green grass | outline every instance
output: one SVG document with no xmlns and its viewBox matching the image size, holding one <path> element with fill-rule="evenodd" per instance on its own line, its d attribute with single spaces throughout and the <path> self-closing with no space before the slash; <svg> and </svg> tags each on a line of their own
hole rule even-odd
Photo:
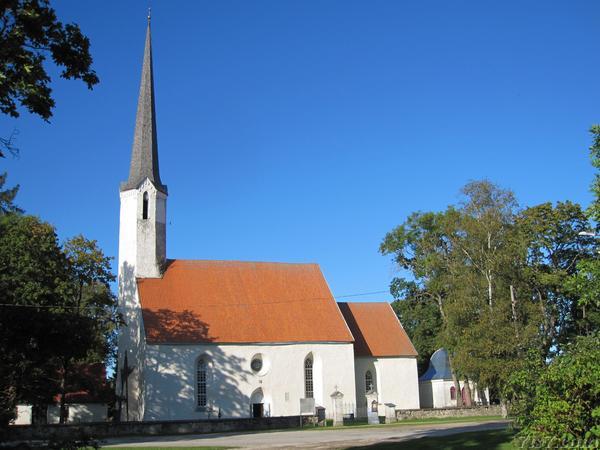
<svg viewBox="0 0 600 450">
<path fill-rule="evenodd" d="M 470 432 L 444 436 L 434 437 L 427 437 L 398 442 L 381 443 L 360 447 L 352 447 L 348 450 L 433 450 L 485 449 L 494 450 L 510 450 L 518 448 L 511 443 L 516 431 L 504 430 L 491 430 L 487 431 Z"/>
<path fill-rule="evenodd" d="M 474 416 L 470 417 L 456 417 L 440 418 L 418 419 L 409 419 L 387 424 L 380 424 L 370 425 L 366 424 L 346 425 L 334 427 L 304 427 L 305 430 L 323 431 L 336 430 L 348 428 L 363 428 L 386 427 L 399 427 L 412 425 L 429 424 L 463 423 L 469 422 L 474 423 L 502 420 L 504 419 L 500 416 Z M 296 431 L 299 429 L 289 429 L 289 431 Z M 276 430 L 280 432 L 284 430 Z"/>
</svg>

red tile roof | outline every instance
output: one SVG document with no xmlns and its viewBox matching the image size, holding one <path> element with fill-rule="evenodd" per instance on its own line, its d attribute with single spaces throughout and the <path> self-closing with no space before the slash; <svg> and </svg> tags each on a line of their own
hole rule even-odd
<svg viewBox="0 0 600 450">
<path fill-rule="evenodd" d="M 147 341 L 152 344 L 165 343 L 208 343 L 307 342 L 352 342 L 353 338 L 337 306 L 318 265 L 231 261 L 171 260 L 162 278 L 158 279 L 145 278 L 137 280 Z"/>
<path fill-rule="evenodd" d="M 355 339 L 354 348 L 355 356 L 371 356 L 375 357 L 398 356 L 417 356 L 416 351 L 410 340 L 389 303 L 385 302 L 355 303 L 340 303 L 338 305 Z"/>
<path fill-rule="evenodd" d="M 106 368 L 104 363 L 88 363 L 76 365 L 71 368 L 68 375 L 69 382 L 66 389 L 65 398 L 66 403 L 107 403 L 112 397 L 114 391 L 107 381 L 106 376 Z M 61 394 L 59 393 L 53 397 L 55 403 L 59 403 L 61 399 Z"/>
</svg>

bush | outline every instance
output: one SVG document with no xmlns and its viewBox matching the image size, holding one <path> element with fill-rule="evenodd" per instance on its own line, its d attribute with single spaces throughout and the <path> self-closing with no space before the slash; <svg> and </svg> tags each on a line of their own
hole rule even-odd
<svg viewBox="0 0 600 450">
<path fill-rule="evenodd" d="M 512 412 L 523 429 L 517 438 L 529 446 L 536 445 L 562 445 L 591 446 L 600 442 L 600 334 L 594 335 L 577 337 L 566 349 L 545 367 L 533 367 L 515 374 L 511 379 L 509 385 L 513 387 Z"/>
</svg>

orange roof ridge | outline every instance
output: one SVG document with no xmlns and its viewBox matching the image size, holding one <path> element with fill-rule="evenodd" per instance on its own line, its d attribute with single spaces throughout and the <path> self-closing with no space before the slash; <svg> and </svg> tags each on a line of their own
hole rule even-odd
<svg viewBox="0 0 600 450">
<path fill-rule="evenodd" d="M 283 263 L 266 263 L 231 261 L 197 260 L 170 260 L 162 278 L 139 278 L 137 282 L 147 340 L 149 344 L 185 343 L 328 342 L 353 342 L 353 338 L 317 264 Z"/>
<path fill-rule="evenodd" d="M 223 260 L 215 259 L 217 260 L 199 259 L 181 259 L 167 259 L 167 266 L 173 263 L 229 263 L 252 264 L 262 264 L 285 265 L 310 265 L 319 266 L 319 264 L 314 262 L 290 262 L 268 261 L 241 260 Z"/>
<path fill-rule="evenodd" d="M 417 356 L 417 352 L 389 302 L 338 302 L 339 307 L 355 339 L 354 347 L 356 356 L 388 357 L 393 356 Z"/>
</svg>

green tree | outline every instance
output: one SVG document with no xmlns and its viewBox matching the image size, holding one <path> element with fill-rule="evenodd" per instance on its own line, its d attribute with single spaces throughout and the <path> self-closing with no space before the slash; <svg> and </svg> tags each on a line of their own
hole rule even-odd
<svg viewBox="0 0 600 450">
<path fill-rule="evenodd" d="M 568 201 L 557 203 L 554 207 L 550 202 L 525 209 L 517 218 L 517 225 L 527 247 L 526 259 L 524 263 L 525 293 L 530 296 L 539 308 L 542 319 L 540 331 L 540 357 L 545 358 L 552 356 L 551 352 L 559 351 L 561 344 L 567 342 L 571 337 L 580 333 L 581 324 L 583 314 L 581 293 L 586 291 L 577 285 L 569 286 L 573 279 L 579 281 L 585 272 L 581 270 L 592 262 L 598 250 L 595 240 L 580 238 L 579 233 L 590 229 L 590 223 L 580 205 Z"/>
<path fill-rule="evenodd" d="M 522 229 L 529 243 L 527 280 L 532 289 L 531 293 L 542 310 L 544 321 L 541 330 L 543 341 L 541 352 L 531 351 L 523 368 L 510 375 L 504 392 L 511 403 L 511 413 L 522 428 L 519 438 L 522 444 L 532 446 L 570 446 L 596 448 L 600 442 L 600 290 L 600 267 L 597 242 L 592 235 L 578 239 L 579 232 L 589 230 L 590 225 L 579 206 L 566 202 L 555 207 L 545 204 L 529 210 L 522 217 Z M 598 225 L 600 217 L 600 175 L 596 174 L 591 187 L 595 197 L 587 212 L 588 218 Z M 593 166 L 600 169 L 600 127 L 594 126 L 591 130 L 593 141 L 590 151 Z"/>
<path fill-rule="evenodd" d="M 408 320 L 408 329 L 410 338 L 415 340 L 415 346 L 421 357 L 419 361 L 421 368 L 427 363 L 428 358 L 435 350 L 432 346 L 445 346 L 449 353 L 451 370 L 458 398 L 458 404 L 461 405 L 461 391 L 452 357 L 453 349 L 445 337 L 449 335 L 447 312 L 447 300 L 455 285 L 455 265 L 451 262 L 453 255 L 453 238 L 457 231 L 456 226 L 460 216 L 454 208 L 449 208 L 443 213 L 412 213 L 405 222 L 387 234 L 380 246 L 380 252 L 385 255 L 393 255 L 393 259 L 400 269 L 408 272 L 408 277 L 397 277 L 392 280 L 391 293 L 396 298 L 395 307 L 401 321 Z M 437 306 L 438 318 L 431 311 L 431 305 Z M 427 316 L 416 315 L 427 312 Z"/>
<path fill-rule="evenodd" d="M 114 354 L 114 331 L 119 322 L 114 297 L 111 293 L 108 284 L 113 278 L 109 270 L 109 259 L 104 256 L 94 241 L 89 241 L 80 236 L 68 241 L 64 249 L 59 245 L 54 228 L 34 217 L 10 214 L 0 218 L 0 319 L 0 351 L 2 362 L 0 366 L 1 426 L 6 425 L 13 415 L 17 401 L 40 406 L 52 403 L 54 395 L 65 392 L 70 383 L 71 368 L 80 363 L 99 361 L 109 358 Z M 60 398 L 64 409 L 64 394 Z"/>
<path fill-rule="evenodd" d="M 54 230 L 50 225 L 30 216 L 19 216 L 10 214 L 0 218 L 0 325 L 0 385 L 1 425 L 5 426 L 13 417 L 17 401 L 23 401 L 34 405 L 49 404 L 58 387 L 56 374 L 58 369 L 54 355 L 54 345 L 59 338 L 60 328 L 55 326 L 62 321 L 59 307 L 68 291 L 70 283 L 66 258 L 60 250 Z"/>
<path fill-rule="evenodd" d="M 521 366 L 523 353 L 531 345 L 538 346 L 541 313 L 532 301 L 529 288 L 524 277 L 524 267 L 527 261 L 528 242 L 519 230 L 517 203 L 512 193 L 485 180 L 468 183 L 463 189 L 464 200 L 457 206 L 451 206 L 441 213 L 414 213 L 401 225 L 386 235 L 380 249 L 383 254 L 392 254 L 400 268 L 409 272 L 409 278 L 397 277 L 391 283 L 391 293 L 399 300 L 394 304 L 402 322 L 408 322 L 407 328 L 419 351 L 429 355 L 433 347 L 444 347 L 448 350 L 453 377 L 475 381 L 481 386 L 489 387 L 498 394 L 507 375 Z M 469 383 L 465 383 L 465 398 L 463 402 L 470 403 Z M 432 313 L 431 305 L 437 305 L 439 317 Z M 456 380 L 457 392 L 461 392 Z"/>
<path fill-rule="evenodd" d="M 566 345 L 564 353 L 558 355 L 546 366 L 536 363 L 513 374 L 510 379 L 510 386 L 515 402 L 518 423 L 523 427 L 518 440 L 528 447 L 576 447 L 597 448 L 600 443 L 600 370 L 599 366 L 600 356 L 600 336 L 596 334 L 575 337 L 572 342 Z M 582 445 L 584 439 L 588 443 Z"/>
<path fill-rule="evenodd" d="M 579 334 L 600 332 L 600 260 L 597 248 L 593 258 L 582 259 L 578 264 L 578 270 L 567 283 L 567 287 L 580 295 L 578 302 L 574 307 L 577 313 L 578 323 L 577 331 Z M 596 240 L 600 231 L 600 171 L 596 172 L 592 183 L 591 190 L 594 195 L 594 199 L 587 211 L 589 218 L 596 224 Z M 596 169 L 600 169 L 600 125 L 593 125 L 590 130 L 593 141 L 590 150 L 591 163 Z"/>
<path fill-rule="evenodd" d="M 58 20 L 55 12 L 49 5 L 48 0 L 4 0 L 0 6 L 0 111 L 14 117 L 19 117 L 18 104 L 47 120 L 52 116 L 52 110 L 55 104 L 50 86 L 51 79 L 43 64 L 49 56 L 61 70 L 60 77 L 67 79 L 81 79 L 90 89 L 99 81 L 95 72 L 91 69 L 92 59 L 89 50 L 89 39 L 83 35 L 78 25 L 70 23 L 64 24 Z"/>
<path fill-rule="evenodd" d="M 17 185 L 11 188 L 3 189 L 7 176 L 6 172 L 0 175 L 0 216 L 2 216 L 11 213 L 22 213 L 22 210 L 15 205 L 14 200 L 19 190 L 19 186 Z"/>
<path fill-rule="evenodd" d="M 518 240 L 515 225 L 517 203 L 512 192 L 502 189 L 487 180 L 468 183 L 463 189 L 464 199 L 459 210 L 459 221 L 456 234 L 452 237 L 453 245 L 454 287 L 448 297 L 447 308 L 448 323 L 446 340 L 454 351 L 456 369 L 464 378 L 476 381 L 479 386 L 486 386 L 497 394 L 506 375 L 519 366 L 521 350 L 529 344 L 536 325 L 530 323 L 529 305 L 525 298 L 518 302 L 515 295 L 515 288 L 519 282 L 519 266 L 523 253 L 522 243 Z M 465 388 L 466 402 L 470 402 L 469 393 Z"/>
<path fill-rule="evenodd" d="M 69 315 L 75 317 L 78 323 L 85 324 L 78 329 L 77 340 L 84 349 L 75 349 L 73 353 L 63 352 L 60 361 L 61 368 L 60 399 L 60 418 L 62 424 L 67 420 L 66 398 L 64 394 L 68 386 L 72 384 L 72 369 L 86 362 L 93 362 L 102 361 L 113 366 L 116 353 L 116 331 L 120 321 L 117 309 L 116 298 L 110 290 L 110 284 L 115 278 L 111 271 L 110 262 L 111 258 L 105 256 L 95 240 L 89 240 L 80 235 L 67 241 L 64 246 L 64 250 L 68 263 L 69 273 L 71 277 L 73 298 L 69 302 L 72 306 Z"/>
</svg>

